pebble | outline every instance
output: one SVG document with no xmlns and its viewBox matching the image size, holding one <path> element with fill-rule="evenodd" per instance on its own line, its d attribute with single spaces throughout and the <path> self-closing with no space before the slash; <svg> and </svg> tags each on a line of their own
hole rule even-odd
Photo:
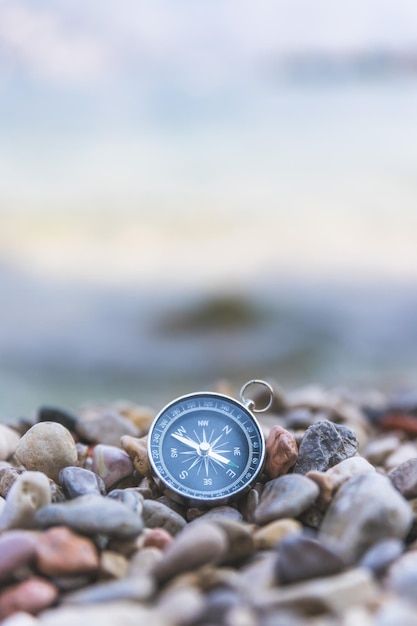
<svg viewBox="0 0 417 626">
<path fill-rule="evenodd" d="M 151 469 L 148 456 L 147 445 L 147 438 L 137 438 L 126 435 L 121 438 L 121 446 L 129 456 L 131 459 L 134 467 L 140 476 L 151 476 Z"/>
<path fill-rule="evenodd" d="M 344 561 L 329 547 L 315 539 L 298 533 L 285 538 L 280 542 L 275 567 L 275 574 L 279 584 L 289 584 L 305 580 L 333 575 L 341 572 L 345 567 Z"/>
<path fill-rule="evenodd" d="M 151 574 L 154 570 L 156 566 L 163 558 L 163 554 L 161 550 L 155 547 L 145 547 L 135 553 L 129 562 L 128 569 L 128 575 L 133 577 L 145 574 Z"/>
<path fill-rule="evenodd" d="M 115 446 L 99 444 L 94 447 L 92 469 L 103 481 L 107 489 L 110 489 L 124 478 L 131 475 L 134 469 L 129 455 L 123 450 Z"/>
<path fill-rule="evenodd" d="M 103 444 L 111 446 L 119 446 L 121 437 L 125 435 L 137 436 L 139 432 L 132 422 L 115 411 L 107 411 L 93 417 L 83 418 L 77 421 L 76 431 L 82 440 L 91 443 Z"/>
<path fill-rule="evenodd" d="M 203 594 L 197 588 L 190 586 L 185 586 L 181 588 L 169 589 L 161 594 L 158 604 L 158 611 L 167 624 L 190 624 L 199 621 L 203 614 L 205 602 Z M 204 617 L 207 618 L 207 615 L 204 611 Z"/>
<path fill-rule="evenodd" d="M 10 456 L 14 454 L 19 442 L 20 438 L 18 433 L 11 428 L 5 425 L 0 424 L 0 461 L 6 461 Z"/>
<path fill-rule="evenodd" d="M 417 498 L 417 458 L 412 458 L 399 465 L 388 474 L 389 478 L 396 489 L 407 499 Z"/>
<path fill-rule="evenodd" d="M 154 573 L 159 581 L 167 580 L 180 573 L 185 572 L 192 571 L 203 565 L 219 562 L 226 553 L 228 548 L 228 543 L 226 535 L 223 530 L 213 523 L 201 522 L 186 527 L 175 539 L 165 552 L 163 560 L 156 564 Z"/>
<path fill-rule="evenodd" d="M 13 467 L 6 462 L 0 469 L 0 496 L 4 498 L 6 497 L 16 479 L 25 471 L 23 468 L 17 468 Z"/>
<path fill-rule="evenodd" d="M 307 477 L 297 474 L 288 474 L 267 482 L 254 516 L 256 523 L 262 525 L 280 518 L 292 517 L 296 517 L 302 513 L 313 504 L 319 494 L 319 489 L 317 485 Z"/>
<path fill-rule="evenodd" d="M 91 495 L 85 495 L 61 504 L 53 504 L 43 507 L 36 513 L 35 521 L 42 529 L 58 525 L 65 525 L 77 532 L 88 535 L 102 534 L 121 538 L 131 538 L 137 536 L 143 530 L 143 523 L 141 518 L 123 504 L 113 499 L 101 496 Z"/>
<path fill-rule="evenodd" d="M 234 507 L 224 505 L 226 506 L 220 506 L 214 507 L 203 513 L 198 519 L 207 521 L 228 520 L 238 522 L 242 521 L 243 517 L 240 511 Z"/>
<path fill-rule="evenodd" d="M 35 524 L 35 516 L 38 509 L 47 505 L 51 502 L 51 491 L 48 478 L 42 472 L 32 472 L 28 471 L 23 473 L 16 479 L 8 493 L 4 507 L 0 516 L 0 529 L 23 528 L 32 528 Z"/>
<path fill-rule="evenodd" d="M 48 576 L 57 576 L 90 573 L 97 571 L 99 564 L 99 559 L 97 551 L 93 543 L 87 538 L 78 536 L 66 527 L 54 527 L 41 534 L 38 539 L 36 550 L 36 557 L 37 567 L 40 572 Z"/>
<path fill-rule="evenodd" d="M 83 622 L 100 626 L 173 626 L 165 621 L 161 617 L 156 611 L 131 601 L 118 601 L 112 601 L 101 604 L 83 605 L 81 610 L 79 605 L 64 605 L 53 610 L 49 610 L 42 614 L 41 626 L 80 626 L 80 614 Z"/>
<path fill-rule="evenodd" d="M 159 549 L 162 551 L 166 550 L 171 544 L 173 540 L 172 535 L 162 528 L 153 528 L 146 531 L 143 544 L 144 547 L 154 547 Z"/>
<path fill-rule="evenodd" d="M 0 619 L 3 619 L 16 612 L 21 611 L 36 615 L 41 611 L 53 604 L 57 598 L 58 592 L 55 586 L 51 583 L 39 577 L 33 577 L 8 587 L 0 592 Z"/>
<path fill-rule="evenodd" d="M 19 611 L 14 613 L 6 619 L 2 621 L 2 626 L 36 626 L 39 624 L 39 620 L 34 617 L 28 613 L 23 611 Z"/>
<path fill-rule="evenodd" d="M 138 515 L 142 515 L 144 499 L 138 488 L 125 488 L 123 489 L 115 489 L 108 493 L 108 497 L 116 500 L 122 503 Z"/>
<path fill-rule="evenodd" d="M 404 543 L 398 539 L 393 538 L 380 541 L 367 550 L 360 561 L 360 566 L 368 569 L 373 572 L 375 576 L 383 576 L 390 565 L 400 557 L 404 550 Z"/>
<path fill-rule="evenodd" d="M 287 473 L 295 464 L 298 457 L 298 447 L 294 435 L 279 425 L 275 425 L 271 429 L 266 440 L 266 454 L 265 471 L 268 477 L 272 479 Z"/>
<path fill-rule="evenodd" d="M 155 590 L 154 580 L 149 576 L 140 576 L 132 577 L 109 581 L 92 585 L 84 589 L 65 595 L 65 603 L 81 605 L 86 604 L 95 604 L 105 602 L 105 603 L 121 600 L 129 600 L 137 602 L 143 601 L 149 599 Z"/>
<path fill-rule="evenodd" d="M 240 563 L 245 560 L 253 554 L 255 549 L 255 545 L 251 526 L 229 519 L 216 519 L 218 520 L 213 520 L 222 530 L 225 534 L 227 539 L 228 545 L 227 551 L 221 561 L 222 564 L 235 564 Z M 199 520 L 199 523 L 204 523 Z"/>
<path fill-rule="evenodd" d="M 268 550 L 274 548 L 287 536 L 300 533 L 302 530 L 302 524 L 296 520 L 289 518 L 287 519 L 280 519 L 272 522 L 260 528 L 255 532 L 254 537 L 255 545 L 258 550 Z"/>
<path fill-rule="evenodd" d="M 95 495 L 105 494 L 106 488 L 103 480 L 94 472 L 78 467 L 67 467 L 62 469 L 59 475 L 59 481 L 66 496 L 71 499 L 84 495 L 91 494 L 97 494 Z"/>
<path fill-rule="evenodd" d="M 31 427 L 20 440 L 15 453 L 16 458 L 27 470 L 36 470 L 44 473 L 55 482 L 59 482 L 59 473 L 62 468 L 75 465 L 77 461 L 77 451 L 74 440 L 71 434 L 65 427 L 58 423 L 54 422 L 42 422 Z"/>
<path fill-rule="evenodd" d="M 391 434 L 373 440 L 369 442 L 364 451 L 364 455 L 367 460 L 375 466 L 379 466 L 383 465 L 388 456 L 389 456 L 398 449 L 400 445 L 400 441 L 399 437 L 393 434 Z"/>
<path fill-rule="evenodd" d="M 138 429 L 141 436 L 147 434 L 155 416 L 155 411 L 148 407 L 138 405 L 124 401 L 122 402 L 115 403 L 114 408 L 123 416 L 133 423 Z"/>
<path fill-rule="evenodd" d="M 161 528 L 165 530 L 169 533 L 174 536 L 182 530 L 186 524 L 186 522 L 183 517 L 167 506 L 159 502 L 152 500 L 145 500 L 143 504 L 143 517 L 145 528 Z"/>
<path fill-rule="evenodd" d="M 385 468 L 389 471 L 395 469 L 396 467 L 409 460 L 417 457 L 417 447 L 415 443 L 408 442 L 403 444 L 388 457 L 385 461 Z"/>
<path fill-rule="evenodd" d="M 415 605 L 417 604 L 416 588 L 417 586 L 417 550 L 403 554 L 399 559 L 395 561 L 389 569 L 388 575 L 386 579 L 386 585 L 389 590 L 396 593 L 402 598 L 407 600 Z"/>
<path fill-rule="evenodd" d="M 312 470 L 325 471 L 345 459 L 355 455 L 358 445 L 355 433 L 349 428 L 343 425 L 335 424 L 327 420 L 323 420 L 315 423 L 307 429 L 302 439 L 299 449 L 298 459 L 294 467 L 294 473 L 305 474 Z"/>
<path fill-rule="evenodd" d="M 371 546 L 383 539 L 388 538 L 404 539 L 410 529 L 413 517 L 411 508 L 407 502 L 392 486 L 388 478 L 375 472 L 370 472 L 352 478 L 341 487 L 331 504 L 324 518 L 320 531 L 320 535 L 324 540 L 329 539 L 336 543 L 340 554 L 349 562 L 355 562 Z"/>
<path fill-rule="evenodd" d="M 78 415 L 75 414 L 67 410 L 58 407 L 48 406 L 43 406 L 39 408 L 37 416 L 37 422 L 55 422 L 60 424 L 70 431 L 75 431 L 77 423 L 79 419 Z"/>
<path fill-rule="evenodd" d="M 360 456 L 355 456 L 347 459 L 330 468 L 326 472 L 310 471 L 306 475 L 317 483 L 320 489 L 320 494 L 319 503 L 322 507 L 326 508 L 332 499 L 334 494 L 342 484 L 354 476 L 370 472 L 374 472 L 375 468 L 364 458 Z"/>
<path fill-rule="evenodd" d="M 371 575 L 366 569 L 356 568 L 333 576 L 315 579 L 260 592 L 254 597 L 254 605 L 264 611 L 281 608 L 301 611 L 308 615 L 326 612 L 333 614 L 341 614 L 355 605 L 362 604 L 367 604 L 375 601 L 377 597 L 377 589 Z"/>
<path fill-rule="evenodd" d="M 111 550 L 104 550 L 101 554 L 99 568 L 100 577 L 116 579 L 127 577 L 128 567 L 128 560 L 123 555 Z"/>
<path fill-rule="evenodd" d="M 30 563 L 34 560 L 36 551 L 36 534 L 27 531 L 17 530 L 14 530 L 3 533 L 0 537 L 0 580 L 2 581 L 9 578 L 17 569 Z"/>
</svg>

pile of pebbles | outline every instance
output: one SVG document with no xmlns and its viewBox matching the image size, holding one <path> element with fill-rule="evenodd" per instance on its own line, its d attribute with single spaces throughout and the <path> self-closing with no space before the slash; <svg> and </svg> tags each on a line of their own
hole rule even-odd
<svg viewBox="0 0 417 626">
<path fill-rule="evenodd" d="M 105 626 L 165 626 L 291 626 L 296 625 L 393 626 L 417 623 L 417 395 L 410 393 L 392 399 L 376 393 L 359 397 L 318 388 L 296 390 L 280 400 L 260 422 L 267 441 L 267 461 L 259 481 L 236 502 L 205 510 L 175 501 L 152 480 L 145 441 L 154 413 L 148 409 L 128 403 L 85 408 L 76 415 L 56 407 L 41 407 L 34 419 L 0 427 L 0 618 L 2 626 L 74 626 L 88 622 Z"/>
</svg>

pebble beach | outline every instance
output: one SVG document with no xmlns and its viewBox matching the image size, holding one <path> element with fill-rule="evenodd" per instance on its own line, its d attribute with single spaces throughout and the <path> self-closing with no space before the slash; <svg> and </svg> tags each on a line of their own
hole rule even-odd
<svg viewBox="0 0 417 626">
<path fill-rule="evenodd" d="M 152 479 L 147 450 L 147 434 L 156 412 L 126 401 L 85 407 L 75 412 L 56 406 L 41 406 L 33 416 L 0 426 L 0 621 L 3 626 L 74 626 L 89 623 L 104 626 L 364 626 L 400 626 L 417 624 L 416 597 L 417 563 L 417 393 L 390 396 L 374 391 L 357 395 L 316 386 L 278 393 L 269 412 L 259 419 L 266 441 L 266 464 L 256 483 L 237 500 L 207 509 L 181 503 Z M 236 391 L 223 383 L 217 390 L 236 396 Z"/>
</svg>

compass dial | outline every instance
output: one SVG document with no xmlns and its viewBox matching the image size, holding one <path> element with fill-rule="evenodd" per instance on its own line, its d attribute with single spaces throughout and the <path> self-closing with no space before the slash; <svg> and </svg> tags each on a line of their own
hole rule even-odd
<svg viewBox="0 0 417 626">
<path fill-rule="evenodd" d="M 234 400 L 223 395 L 206 392 L 194 394 L 177 399 L 162 410 L 153 423 L 148 439 L 149 455 L 154 472 L 167 487 L 189 499 L 204 501 L 213 501 L 225 499 L 245 489 L 256 478 L 262 467 L 265 447 L 263 437 L 257 421 L 245 406 Z"/>
</svg>

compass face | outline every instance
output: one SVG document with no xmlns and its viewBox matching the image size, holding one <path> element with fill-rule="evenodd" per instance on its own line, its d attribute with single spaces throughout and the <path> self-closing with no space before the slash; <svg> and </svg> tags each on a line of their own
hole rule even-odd
<svg viewBox="0 0 417 626">
<path fill-rule="evenodd" d="M 256 420 L 244 405 L 226 396 L 207 392 L 194 394 L 177 399 L 162 410 L 153 423 L 148 440 L 149 456 L 155 473 L 168 488 L 192 500 L 209 501 L 222 500 L 232 496 L 245 489 L 256 478 L 262 467 L 265 449 L 263 436 Z"/>
</svg>

